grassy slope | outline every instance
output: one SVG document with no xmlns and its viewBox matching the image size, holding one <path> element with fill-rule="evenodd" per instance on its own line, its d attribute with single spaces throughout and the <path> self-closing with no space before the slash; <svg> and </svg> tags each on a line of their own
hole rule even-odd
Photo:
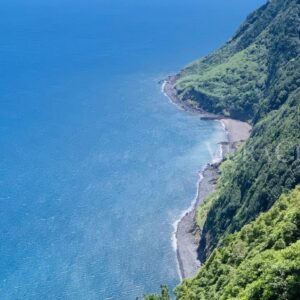
<svg viewBox="0 0 300 300">
<path fill-rule="evenodd" d="M 191 73 L 181 77 L 177 83 L 177 88 L 181 96 L 199 103 L 201 107 L 214 112 L 221 113 L 228 116 L 238 116 L 243 118 L 249 118 L 257 108 L 258 99 L 263 98 L 263 91 L 267 78 L 267 69 L 265 56 L 266 50 L 264 46 L 250 45 L 252 46 L 235 54 L 231 57 L 227 59 L 221 64 L 207 68 L 204 72 L 197 73 L 199 67 L 196 67 L 195 73 Z M 207 96 L 203 102 L 201 102 L 201 94 Z"/>
<path fill-rule="evenodd" d="M 299 5 L 296 0 L 273 0 L 272 2 L 250 15 L 238 32 L 225 46 L 216 52 L 190 65 L 182 71 L 176 86 L 178 92 L 183 100 L 193 100 L 199 103 L 201 107 L 210 111 L 216 112 L 244 120 L 252 120 L 255 116 L 264 114 L 272 109 L 278 108 L 286 99 L 287 93 L 294 89 L 295 82 L 287 82 L 287 79 L 296 78 L 295 73 L 299 74 L 299 68 L 294 63 L 298 62 L 299 46 Z"/>
</svg>

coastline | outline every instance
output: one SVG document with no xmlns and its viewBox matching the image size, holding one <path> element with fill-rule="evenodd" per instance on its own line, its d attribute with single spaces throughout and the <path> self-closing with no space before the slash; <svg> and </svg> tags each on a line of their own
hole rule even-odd
<svg viewBox="0 0 300 300">
<path fill-rule="evenodd" d="M 197 107 L 192 107 L 180 99 L 177 94 L 176 90 L 174 86 L 179 75 L 170 76 L 163 82 L 162 91 L 167 98 L 175 105 L 181 109 L 194 114 L 198 114 L 202 120 L 214 120 L 219 121 L 226 132 L 227 140 L 220 143 L 220 154 L 215 156 L 213 162 L 207 164 L 205 168 L 199 171 L 199 179 L 197 183 L 197 191 L 196 196 L 193 200 L 191 206 L 181 214 L 180 218 L 174 223 L 174 241 L 179 271 L 180 279 L 190 278 L 196 275 L 201 263 L 198 258 L 198 252 L 197 252 L 200 236 L 195 234 L 195 218 L 197 209 L 202 203 L 207 196 L 215 190 L 218 179 L 220 175 L 220 166 L 225 157 L 229 153 L 233 153 L 237 148 L 237 144 L 248 139 L 251 132 L 251 126 L 247 123 L 207 112 Z"/>
</svg>

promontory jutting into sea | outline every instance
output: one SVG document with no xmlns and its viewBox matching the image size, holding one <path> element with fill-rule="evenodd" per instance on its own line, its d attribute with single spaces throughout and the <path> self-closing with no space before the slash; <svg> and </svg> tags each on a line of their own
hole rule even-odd
<svg viewBox="0 0 300 300">
<path fill-rule="evenodd" d="M 200 263 L 215 258 L 212 270 L 206 263 L 202 270 L 203 282 L 197 278 L 183 283 L 177 290 L 177 299 L 299 299 L 287 287 L 299 285 L 299 258 L 297 245 L 299 222 L 298 202 L 299 160 L 295 159 L 300 131 L 297 123 L 299 36 L 299 5 L 297 0 L 243 0 L 222 1 L 196 0 L 72 0 L 2 0 L 0 14 L 1 25 L 0 58 L 0 206 L 0 298 L 4 300 L 26 299 L 127 300 L 158 292 L 162 284 L 173 290 L 183 279 L 197 274 Z M 261 281 L 254 276 L 254 265 L 259 265 L 270 282 Z M 166 296 L 146 296 L 146 299 L 169 300 L 164 286 L 161 292 Z M 253 282 L 244 288 L 237 278 L 251 278 Z M 272 285 L 277 271 L 282 274 L 282 284 Z M 226 44 L 223 48 L 203 61 L 192 62 L 213 52 Z M 234 35 L 242 22 L 253 11 L 239 31 Z M 207 278 L 215 281 L 209 288 Z M 245 269 L 250 270 L 251 276 L 245 276 Z M 195 209 L 200 203 L 204 203 L 200 210 Z M 230 268 L 235 276 L 227 275 Z M 261 153 L 268 153 L 270 160 Z"/>
</svg>

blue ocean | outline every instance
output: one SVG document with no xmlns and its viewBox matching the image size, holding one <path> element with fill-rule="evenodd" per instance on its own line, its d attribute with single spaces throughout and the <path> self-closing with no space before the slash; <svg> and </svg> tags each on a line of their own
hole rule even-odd
<svg viewBox="0 0 300 300">
<path fill-rule="evenodd" d="M 176 255 L 172 243 L 173 224 L 194 198 L 199 170 L 212 160 L 225 133 L 217 121 L 200 121 L 199 117 L 186 113 L 175 106 L 162 94 L 160 81 L 193 60 L 217 48 L 230 37 L 247 14 L 265 1 L 261 0 L 184 0 L 0 0 L 0 229 L 0 296 L 2 300 L 28 299 L 129 300 L 150 292 L 157 292 L 161 283 L 167 284 L 172 288 L 179 283 Z"/>
</svg>

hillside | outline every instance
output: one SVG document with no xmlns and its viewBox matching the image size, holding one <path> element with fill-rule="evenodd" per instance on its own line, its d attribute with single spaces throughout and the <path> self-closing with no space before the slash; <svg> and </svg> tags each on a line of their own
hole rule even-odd
<svg viewBox="0 0 300 300">
<path fill-rule="evenodd" d="M 238 151 L 224 161 L 216 191 L 208 197 L 198 211 L 196 223 L 201 237 L 198 252 L 200 260 L 205 263 L 196 278 L 184 281 L 177 289 L 177 299 L 183 300 L 206 299 L 300 299 L 300 222 L 300 191 L 298 186 L 300 182 L 300 0 L 272 0 L 250 15 L 231 40 L 216 52 L 191 64 L 181 71 L 175 85 L 176 92 L 181 101 L 197 106 L 207 111 L 246 121 L 253 125 L 253 131 L 248 141 L 239 147 Z M 148 299 L 167 299 L 160 296 L 152 296 Z M 164 297 L 166 297 L 166 291 L 164 286 Z"/>
<path fill-rule="evenodd" d="M 223 241 L 221 246 L 215 250 L 195 278 L 186 280 L 176 288 L 177 300 L 204 300 L 208 299 L 219 300 L 235 299 L 254 300 L 300 299 L 300 185 L 290 193 L 282 196 L 271 209 L 249 224 L 244 226 L 241 231 L 230 235 Z M 145 300 L 169 300 L 170 296 L 166 287 L 162 287 L 162 295 L 147 295 Z"/>
<path fill-rule="evenodd" d="M 273 0 L 249 16 L 246 21 L 240 28 L 237 33 L 226 45 L 216 52 L 190 65 L 182 71 L 176 85 L 177 91 L 182 100 L 193 100 L 203 108 L 211 112 L 221 113 L 225 115 L 244 120 L 255 121 L 270 111 L 279 108 L 287 99 L 289 94 L 296 89 L 299 84 L 299 52 L 300 4 L 295 0 Z"/>
<path fill-rule="evenodd" d="M 300 186 L 290 193 L 281 197 L 269 211 L 263 214 L 255 221 L 245 226 L 237 233 L 228 236 L 223 242 L 220 248 L 215 250 L 194 279 L 184 281 L 182 285 L 177 288 L 177 300 L 208 299 L 222 300 L 229 299 L 256 299 L 265 300 L 288 299 L 300 299 L 300 193 Z"/>
<path fill-rule="evenodd" d="M 231 158 L 224 164 L 222 174 L 219 180 L 217 191 L 210 197 L 210 201 L 208 205 L 206 204 L 207 215 L 204 215 L 201 221 L 203 225 L 199 250 L 200 259 L 204 261 L 218 244 L 226 234 L 234 232 L 258 216 L 260 212 L 268 210 L 274 202 L 282 193 L 290 190 L 300 183 L 300 163 L 298 149 L 300 139 L 299 120 L 299 108 L 300 92 L 298 91 L 291 95 L 289 100 L 278 110 L 271 113 L 261 121 L 257 123 L 249 140 L 238 152 L 235 156 Z M 198 209 L 201 213 L 202 208 Z"/>
<path fill-rule="evenodd" d="M 232 40 L 217 52 L 203 59 L 192 64 L 182 71 L 175 87 L 183 101 L 190 100 L 196 102 L 206 110 L 223 114 L 251 122 L 254 126 L 253 132 L 249 140 L 231 160 L 227 165 L 226 175 L 221 177 L 219 188 L 210 204 L 210 208 L 205 218 L 199 250 L 200 260 L 205 260 L 226 234 L 234 232 L 258 216 L 260 212 L 267 211 L 281 194 L 293 188 L 300 183 L 300 160 L 298 156 L 300 141 L 300 103 L 300 42 L 299 38 L 300 26 L 300 3 L 295 0 L 273 0 L 249 16 Z"/>
</svg>

